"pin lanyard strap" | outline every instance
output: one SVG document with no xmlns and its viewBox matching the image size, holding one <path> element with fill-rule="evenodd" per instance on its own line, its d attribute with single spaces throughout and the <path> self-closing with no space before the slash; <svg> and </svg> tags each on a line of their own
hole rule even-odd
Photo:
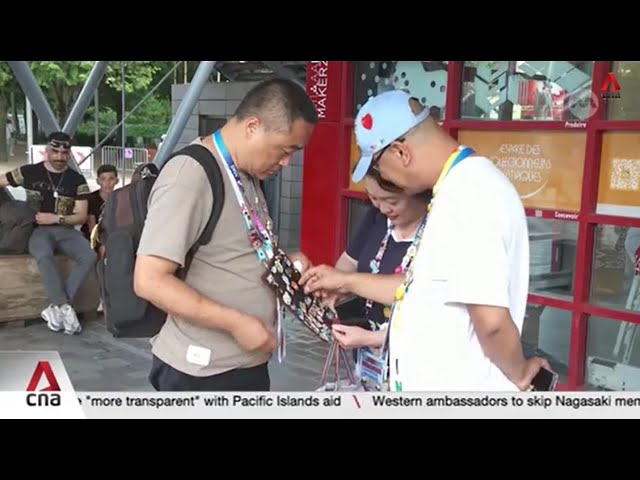
<svg viewBox="0 0 640 480">
<path fill-rule="evenodd" d="M 370 262 L 370 269 L 372 274 L 378 274 L 380 270 L 381 261 L 386 251 L 387 245 L 393 229 L 393 225 L 390 225 L 387 230 L 376 255 Z M 373 309 L 373 302 L 371 299 L 367 299 L 365 306 L 365 318 L 369 321 L 369 317 L 372 307 Z"/>
<path fill-rule="evenodd" d="M 411 244 L 403 257 L 401 264 L 401 271 L 398 273 L 406 273 L 409 266 L 411 264 L 417 250 L 417 244 L 422 235 L 427 218 L 427 214 L 425 214 L 421 221 Z M 386 251 L 389 239 L 392 233 L 394 226 L 390 225 L 376 255 L 370 263 L 371 272 L 374 274 L 378 274 L 380 270 L 380 265 Z M 373 306 L 373 302 L 371 299 L 367 299 L 365 306 L 365 314 L 367 318 Z"/>
<path fill-rule="evenodd" d="M 226 172 L 230 177 L 234 192 L 243 214 L 243 219 L 248 232 L 250 241 L 255 250 L 259 260 L 262 262 L 273 257 L 274 252 L 271 233 L 264 225 L 262 221 L 253 208 L 249 207 L 250 203 L 246 197 L 246 190 L 230 154 L 223 141 L 219 129 L 212 136 L 213 144 L 221 158 L 223 158 Z M 268 212 L 264 202 L 259 202 L 264 214 L 268 216 Z M 258 193 L 254 186 L 256 197 L 258 197 Z M 261 238 L 255 238 L 258 232 Z"/>
<path fill-rule="evenodd" d="M 447 160 L 435 185 L 433 188 L 432 197 L 427 209 L 430 213 L 436 197 L 444 180 L 450 171 L 464 159 L 474 153 L 474 150 L 469 147 L 459 145 L 451 154 Z M 396 291 L 396 302 L 403 300 L 413 280 L 413 264 L 409 269 L 402 285 L 400 285 Z M 422 224 L 420 233 L 417 237 L 418 242 L 416 245 L 416 249 L 421 240 L 424 227 Z"/>
<path fill-rule="evenodd" d="M 445 178 L 452 169 L 465 158 L 476 152 L 469 147 L 460 145 L 453 151 L 445 163 L 437 181 L 432 190 L 432 197 L 428 207 L 428 211 L 431 211 L 436 197 Z"/>
</svg>

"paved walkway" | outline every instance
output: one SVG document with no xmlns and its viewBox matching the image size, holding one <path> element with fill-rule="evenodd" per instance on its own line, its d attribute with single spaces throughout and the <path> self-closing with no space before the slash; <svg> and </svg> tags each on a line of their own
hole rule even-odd
<svg viewBox="0 0 640 480">
<path fill-rule="evenodd" d="M 36 321 L 25 327 L 8 325 L 0 328 L 0 350 L 31 350 L 35 351 L 50 350 L 58 351 L 64 363 L 75 389 L 79 391 L 138 391 L 153 390 L 147 379 L 151 361 L 150 346 L 146 339 L 114 339 L 106 329 L 101 316 L 98 321 L 85 322 L 81 335 L 73 336 L 51 332 L 43 322 Z M 304 391 L 315 390 L 318 386 L 325 357 L 329 346 L 318 339 L 299 322 L 287 318 L 287 356 L 282 364 L 278 363 L 277 357 L 271 361 L 270 370 L 273 391 Z"/>
</svg>

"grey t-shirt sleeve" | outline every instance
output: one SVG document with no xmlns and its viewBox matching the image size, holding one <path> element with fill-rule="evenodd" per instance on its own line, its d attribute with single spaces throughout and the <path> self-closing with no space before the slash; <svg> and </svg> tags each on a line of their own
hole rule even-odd
<svg viewBox="0 0 640 480">
<path fill-rule="evenodd" d="M 210 184 L 202 166 L 188 156 L 174 157 L 169 163 L 165 165 L 150 192 L 147 215 L 137 254 L 160 257 L 184 266 L 186 254 L 195 243 L 202 233 L 210 217 L 214 201 Z"/>
</svg>

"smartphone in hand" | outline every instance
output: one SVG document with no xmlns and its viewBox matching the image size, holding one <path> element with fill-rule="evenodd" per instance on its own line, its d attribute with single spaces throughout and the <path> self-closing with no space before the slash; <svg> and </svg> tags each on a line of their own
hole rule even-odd
<svg viewBox="0 0 640 480">
<path fill-rule="evenodd" d="M 538 373 L 533 379 L 531 385 L 530 391 L 554 391 L 558 380 L 558 375 L 544 368 L 541 368 Z"/>
</svg>

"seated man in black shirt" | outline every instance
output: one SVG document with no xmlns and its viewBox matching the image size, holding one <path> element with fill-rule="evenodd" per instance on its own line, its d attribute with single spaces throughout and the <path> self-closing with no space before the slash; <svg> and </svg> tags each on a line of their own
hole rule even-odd
<svg viewBox="0 0 640 480">
<path fill-rule="evenodd" d="M 81 329 L 76 313 L 70 304 L 83 281 L 95 264 L 96 256 L 89 243 L 74 226 L 85 224 L 87 216 L 89 188 L 85 179 L 81 174 L 67 166 L 70 158 L 71 140 L 65 132 L 55 132 L 48 136 L 47 157 L 45 161 L 35 164 L 28 164 L 0 176 L 0 187 L 23 187 L 26 191 L 27 201 L 36 211 L 35 220 L 37 224 L 29 241 L 29 252 L 37 261 L 50 304 L 41 314 L 50 329 L 71 334 L 80 333 Z M 54 255 L 59 252 L 74 260 L 74 265 L 65 281 L 59 277 Z"/>
</svg>

